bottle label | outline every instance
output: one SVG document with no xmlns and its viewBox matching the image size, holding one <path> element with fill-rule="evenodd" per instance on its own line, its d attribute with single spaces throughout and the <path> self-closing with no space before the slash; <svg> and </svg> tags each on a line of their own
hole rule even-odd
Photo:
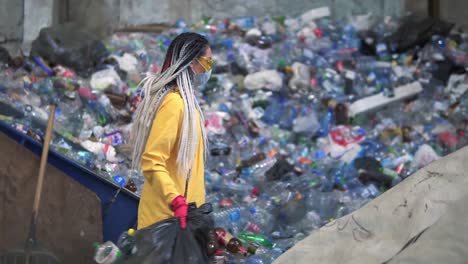
<svg viewBox="0 0 468 264">
<path fill-rule="evenodd" d="M 123 255 L 122 254 L 120 250 L 116 245 L 111 242 L 107 242 L 99 247 L 97 251 L 94 259 L 97 263 L 102 264 L 110 264 L 114 262 L 119 258 Z"/>
<path fill-rule="evenodd" d="M 256 224 L 251 222 L 249 222 L 247 229 L 247 231 L 250 231 L 257 234 L 261 232 L 261 231 L 260 227 Z"/>
<path fill-rule="evenodd" d="M 216 233 L 218 237 L 218 242 L 224 246 L 226 246 L 230 240 L 234 238 L 231 234 L 223 230 L 217 230 Z"/>
<path fill-rule="evenodd" d="M 115 131 L 113 132 L 105 135 L 109 144 L 113 146 L 115 146 L 125 144 L 125 139 L 121 132 L 119 131 Z"/>
<path fill-rule="evenodd" d="M 346 78 L 351 80 L 355 80 L 356 76 L 356 73 L 354 71 L 348 70 L 347 69 L 345 76 Z"/>
</svg>

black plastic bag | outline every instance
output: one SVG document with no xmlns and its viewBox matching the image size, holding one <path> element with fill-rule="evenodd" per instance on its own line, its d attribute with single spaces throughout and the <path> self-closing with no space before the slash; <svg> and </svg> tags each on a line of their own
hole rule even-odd
<svg viewBox="0 0 468 264">
<path fill-rule="evenodd" d="M 273 167 L 268 170 L 265 174 L 267 180 L 270 181 L 280 180 L 283 176 L 291 172 L 294 172 L 294 166 L 289 163 L 285 160 L 280 160 L 275 163 Z"/>
<path fill-rule="evenodd" d="M 9 53 L 7 49 L 1 46 L 0 47 L 0 64 L 5 64 L 10 62 L 11 58 Z"/>
<path fill-rule="evenodd" d="M 442 21 L 438 19 L 428 17 L 426 18 L 408 17 L 404 23 L 399 27 L 397 31 L 387 38 L 386 41 L 389 45 L 392 52 L 402 53 L 417 46 L 422 47 L 430 40 L 433 35 L 447 36 L 450 32 L 454 25 L 455 24 Z"/>
<path fill-rule="evenodd" d="M 207 249 L 208 235 L 209 230 L 214 228 L 214 224 L 209 214 L 212 210 L 211 204 L 205 204 L 196 209 L 195 204 L 189 204 L 189 210 L 187 220 L 187 228 L 183 230 L 180 227 L 179 218 L 172 218 L 161 221 L 143 229 L 137 231 L 135 235 L 136 243 L 136 252 L 121 262 L 127 264 L 154 264 L 177 263 L 189 263 L 193 264 L 202 263 L 208 263 Z"/>
<path fill-rule="evenodd" d="M 80 28 L 72 24 L 64 24 L 53 27 L 45 28 L 40 31 L 39 35 L 32 44 L 31 55 L 34 56 L 40 56 L 50 63 L 55 64 L 61 64 L 76 70 L 78 74 L 86 76 L 89 75 L 91 70 L 102 60 L 107 57 L 109 53 L 102 42 L 94 35 L 79 29 Z"/>
</svg>

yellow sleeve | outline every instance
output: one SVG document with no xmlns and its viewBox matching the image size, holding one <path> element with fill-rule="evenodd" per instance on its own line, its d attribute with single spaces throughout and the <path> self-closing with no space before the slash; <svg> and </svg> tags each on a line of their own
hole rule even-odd
<svg viewBox="0 0 468 264">
<path fill-rule="evenodd" d="M 170 93 L 165 98 L 157 113 L 150 132 L 144 152 L 142 156 L 141 167 L 143 172 L 151 183 L 151 185 L 164 195 L 166 204 L 170 204 L 174 198 L 181 194 L 177 190 L 176 184 L 173 179 L 176 175 L 169 175 L 168 166 L 167 161 L 176 146 L 179 133 L 183 117 L 183 102 L 179 95 Z"/>
</svg>

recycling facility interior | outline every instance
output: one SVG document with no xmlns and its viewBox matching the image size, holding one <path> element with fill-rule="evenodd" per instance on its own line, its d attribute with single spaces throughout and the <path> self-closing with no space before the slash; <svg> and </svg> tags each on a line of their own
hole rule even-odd
<svg viewBox="0 0 468 264">
<path fill-rule="evenodd" d="M 302 13 L 306 10 L 326 6 L 330 9 L 332 18 L 345 18 L 370 13 L 378 17 L 393 16 L 401 16 L 409 12 L 418 15 L 440 18 L 445 21 L 454 23 L 458 27 L 468 29 L 468 20 L 464 12 L 468 6 L 468 1 L 459 0 L 447 1 L 430 1 L 352 0 L 321 0 L 307 1 L 292 0 L 288 1 L 274 0 L 253 1 L 239 0 L 232 1 L 210 0 L 195 1 L 189 0 L 172 1 L 168 0 L 155 1 L 145 0 L 126 1 L 120 0 L 84 0 L 80 1 L 64 0 L 0 0 L 0 45 L 7 48 L 13 57 L 21 52 L 28 54 L 31 48 L 31 43 L 38 38 L 39 32 L 42 28 L 68 23 L 72 23 L 97 35 L 101 38 L 107 37 L 118 31 L 135 31 L 149 29 L 154 30 L 161 26 L 173 26 L 178 19 L 183 18 L 187 23 L 199 21 L 201 18 L 210 17 L 217 19 L 229 17 L 254 16 L 261 17 L 266 15 L 277 16 L 283 15 L 293 17 Z M 89 215 L 90 222 L 95 222 L 99 213 L 80 209 L 83 215 Z M 117 36 L 108 47 L 123 45 L 124 41 Z M 344 132 L 362 135 L 363 129 L 356 129 Z M 85 236 L 82 228 L 75 225 L 76 233 L 80 232 L 81 237 Z M 280 139 L 282 134 L 276 130 L 272 130 L 272 135 Z M 33 167 L 24 170 L 24 175 L 32 175 Z M 85 191 L 78 189 L 73 193 L 77 196 Z M 98 87 L 100 83 L 91 81 L 91 86 Z M 264 117 L 262 121 L 274 123 L 276 122 Z M 217 174 L 213 173 L 209 178 L 214 181 Z M 182 30 L 185 26 L 178 23 L 176 27 Z M 6 139 L 0 142 L 8 149 Z M 86 232 L 96 234 L 101 230 L 88 231 Z M 223 41 L 223 45 L 233 45 L 228 41 Z M 90 251 L 82 256 L 89 259 Z M 420 88 L 407 85 L 407 89 Z M 59 252 L 64 256 L 71 252 Z M 256 86 L 256 82 L 245 86 Z M 329 112 L 325 111 L 325 122 Z M 216 121 L 216 115 L 209 115 Z M 372 193 L 372 188 L 364 190 Z M 76 214 L 76 209 L 68 215 Z M 57 237 L 56 241 L 65 240 Z M 99 237 L 87 238 L 97 240 Z M 424 103 L 420 103 L 419 107 L 423 107 Z M 357 140 L 362 140 L 362 138 L 351 138 Z M 272 99 L 273 106 L 277 103 Z M 317 155 L 324 152 L 316 151 Z M 83 208 L 91 209 L 82 204 Z M 433 104 L 439 107 L 443 104 Z M 16 216 L 10 212 L 10 217 Z M 283 105 L 282 101 L 276 105 Z M 338 128 L 338 132 L 345 128 Z M 123 56 L 122 60 L 129 59 Z M 365 59 L 362 63 L 367 65 Z M 160 40 L 165 40 L 163 35 Z M 147 40 L 142 36 L 142 41 Z M 385 118 L 385 113 L 380 116 Z M 214 124 L 211 129 L 216 129 Z M 421 73 L 420 79 L 424 79 Z M 86 147 L 94 147 L 82 144 Z M 437 38 L 435 43 L 439 44 Z M 247 77 L 245 83 L 249 82 Z M 402 158 L 408 157 L 404 154 Z M 78 197 L 81 201 L 85 199 Z M 334 215 L 327 220 L 332 219 Z"/>
</svg>

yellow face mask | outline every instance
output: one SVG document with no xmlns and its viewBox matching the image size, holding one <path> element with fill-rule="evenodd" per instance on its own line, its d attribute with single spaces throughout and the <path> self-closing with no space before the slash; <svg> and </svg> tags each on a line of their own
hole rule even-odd
<svg viewBox="0 0 468 264">
<path fill-rule="evenodd" d="M 207 72 L 211 70 L 215 62 L 213 59 L 203 56 L 202 56 L 197 59 L 197 60 L 200 64 L 205 70 Z"/>
</svg>

